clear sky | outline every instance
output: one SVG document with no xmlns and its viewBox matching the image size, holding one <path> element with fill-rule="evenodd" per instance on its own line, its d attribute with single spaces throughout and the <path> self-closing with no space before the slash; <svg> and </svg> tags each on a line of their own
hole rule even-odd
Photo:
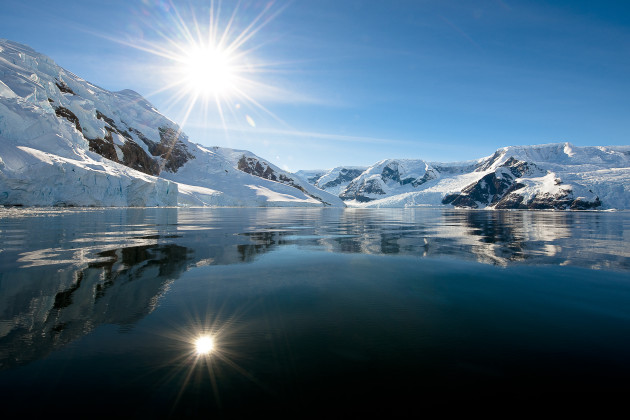
<svg viewBox="0 0 630 420">
<path fill-rule="evenodd" d="M 90 0 L 65 1 L 29 0 L 3 0 L 0 12 L 0 37 L 24 43 L 53 58 L 60 66 L 108 90 L 132 89 L 144 95 L 163 113 L 180 124 L 193 142 L 249 150 L 289 170 L 325 168 L 341 165 L 369 165 L 385 158 L 415 158 L 433 161 L 456 161 L 480 158 L 503 146 L 571 141 L 575 145 L 630 144 L 630 1 L 410 0 L 277 0 L 208 1 Z M 189 52 L 191 44 L 209 39 L 209 21 L 214 22 L 216 44 L 224 32 L 224 46 L 233 45 L 229 57 L 231 91 L 219 93 L 190 88 L 190 71 L 181 63 L 182 51 Z"/>
</svg>

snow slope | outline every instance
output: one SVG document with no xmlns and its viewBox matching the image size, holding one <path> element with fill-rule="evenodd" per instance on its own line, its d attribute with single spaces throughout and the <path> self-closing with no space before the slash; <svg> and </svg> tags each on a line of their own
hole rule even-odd
<svg viewBox="0 0 630 420">
<path fill-rule="evenodd" d="M 0 204 L 9 205 L 144 206 L 202 205 L 225 206 L 345 206 L 337 196 L 321 191 L 300 178 L 286 172 L 249 152 L 222 148 L 205 148 L 191 142 L 176 124 L 162 115 L 140 95 L 130 90 L 110 92 L 88 82 L 55 64 L 53 60 L 23 45 L 0 39 Z"/>
</svg>

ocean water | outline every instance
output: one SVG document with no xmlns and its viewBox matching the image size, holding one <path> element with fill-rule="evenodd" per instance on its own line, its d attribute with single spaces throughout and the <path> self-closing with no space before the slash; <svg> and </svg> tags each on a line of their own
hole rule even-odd
<svg viewBox="0 0 630 420">
<path fill-rule="evenodd" d="M 239 418 L 267 413 L 295 418 L 317 416 L 329 418 L 376 414 L 386 417 L 442 411 L 549 409 L 564 413 L 589 408 L 624 407 L 630 388 L 630 212 L 467 211 L 435 209 L 166 209 L 0 209 L 0 404 L 3 413 L 74 416 L 105 415 Z M 198 337 L 209 337 L 213 348 L 204 353 L 197 347 Z"/>
</svg>

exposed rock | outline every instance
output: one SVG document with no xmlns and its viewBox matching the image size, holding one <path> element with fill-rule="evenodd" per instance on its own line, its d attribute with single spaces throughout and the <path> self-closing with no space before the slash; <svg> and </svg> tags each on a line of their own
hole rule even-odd
<svg viewBox="0 0 630 420">
<path fill-rule="evenodd" d="M 423 177 L 415 179 L 411 184 L 413 187 L 417 187 L 429 181 L 437 178 L 437 176 L 434 171 L 435 170 L 427 170 L 424 175 Z"/>
<path fill-rule="evenodd" d="M 308 184 L 309 183 L 317 186 L 317 184 L 319 180 L 324 174 L 325 173 L 319 173 L 309 177 L 304 178 L 307 180 Z"/>
<path fill-rule="evenodd" d="M 489 169 L 504 155 L 504 151 L 500 149 L 499 148 L 492 156 L 486 160 L 477 164 L 477 166 L 475 170 L 477 172 L 481 172 L 485 171 Z"/>
<path fill-rule="evenodd" d="M 524 209 L 528 207 L 523 204 L 524 198 L 522 195 L 515 193 L 506 194 L 494 207 L 496 209 Z"/>
<path fill-rule="evenodd" d="M 603 206 L 599 198 L 600 197 L 596 197 L 594 201 L 588 201 L 581 197 L 579 197 L 573 201 L 570 206 L 570 209 L 575 210 L 583 210 L 594 209 Z"/>
<path fill-rule="evenodd" d="M 97 119 L 101 119 L 105 121 L 110 127 L 112 130 L 109 131 L 114 131 L 126 138 L 128 140 L 133 141 L 132 137 L 131 136 L 127 131 L 119 129 L 113 120 L 102 113 L 96 109 L 96 113 Z"/>
<path fill-rule="evenodd" d="M 556 194 L 551 194 L 545 193 L 536 195 L 533 199 L 528 202 L 526 207 L 530 209 L 550 209 L 563 210 L 569 208 L 573 200 L 570 197 L 570 191 L 563 191 L 562 193 Z"/>
<path fill-rule="evenodd" d="M 478 208 L 477 202 L 481 203 L 490 204 L 497 203 L 512 186 L 514 182 L 514 178 L 506 172 L 498 174 L 494 172 L 486 175 L 476 182 L 464 188 L 461 193 L 455 194 L 444 198 L 442 204 L 451 204 L 458 207 L 467 207 Z"/>
<path fill-rule="evenodd" d="M 371 179 L 359 184 L 356 182 L 351 182 L 348 186 L 339 196 L 344 200 L 356 200 L 360 202 L 369 202 L 375 199 L 365 195 L 367 194 L 374 194 L 383 195 L 387 194 L 383 190 L 380 185 L 380 181 L 375 179 Z"/>
<path fill-rule="evenodd" d="M 159 175 L 160 171 L 159 164 L 149 156 L 146 153 L 139 145 L 132 141 L 126 141 L 124 145 L 120 146 L 120 148 L 123 153 L 124 159 L 122 163 L 127 166 L 150 175 Z"/>
<path fill-rule="evenodd" d="M 334 187 L 343 183 L 351 181 L 360 175 L 364 171 L 359 169 L 347 169 L 345 168 L 340 170 L 339 175 L 337 178 L 322 185 L 320 185 L 316 182 L 311 182 L 309 179 L 308 181 L 323 190 Z"/>
<path fill-rule="evenodd" d="M 58 117 L 62 117 L 65 118 L 69 121 L 75 125 L 76 129 L 80 132 L 82 132 L 82 130 L 78 117 L 71 111 L 67 108 L 60 106 L 53 108 L 55 109 L 55 113 Z"/>
<path fill-rule="evenodd" d="M 91 151 L 97 153 L 105 158 L 124 165 L 147 174 L 157 176 L 160 171 L 159 164 L 153 159 L 137 144 L 132 139 L 127 139 L 123 144 L 118 146 L 123 155 L 122 162 L 116 151 L 116 146 L 114 143 L 112 134 L 115 130 L 110 127 L 105 127 L 106 134 L 104 139 L 99 138 L 91 139 L 87 139 Z"/>
<path fill-rule="evenodd" d="M 415 179 L 410 177 L 403 179 L 401 179 L 399 170 L 397 162 L 391 162 L 382 169 L 381 176 L 383 182 L 393 181 L 402 185 L 411 184 Z"/>
<path fill-rule="evenodd" d="M 533 163 L 525 162 L 511 157 L 493 172 L 487 174 L 474 183 L 467 186 L 459 193 L 447 195 L 442 199 L 442 204 L 451 204 L 457 207 L 477 208 L 481 205 L 504 209 L 511 208 L 532 208 L 528 206 L 548 206 L 546 197 L 532 203 L 523 204 L 523 197 L 514 192 L 526 186 L 516 180 L 526 175 L 542 175 L 546 172 Z M 480 168 L 492 166 L 503 155 L 498 151 Z"/>
<path fill-rule="evenodd" d="M 97 119 L 104 120 L 107 124 L 105 127 L 106 132 L 105 139 L 88 139 L 91 150 L 110 160 L 120 163 L 131 168 L 147 174 L 157 176 L 160 172 L 160 166 L 158 162 L 147 154 L 133 139 L 129 132 L 118 127 L 114 120 L 97 110 L 96 113 Z M 113 139 L 112 133 L 115 132 L 125 138 L 124 144 L 118 146 L 123 154 L 122 161 L 119 159 Z M 143 140 L 147 138 L 141 132 L 130 128 L 134 132 Z M 155 145 L 157 143 L 151 142 Z"/>
<path fill-rule="evenodd" d="M 158 143 L 155 142 L 149 139 L 140 131 L 132 127 L 129 127 L 129 131 L 137 136 L 142 142 L 146 144 L 150 151 L 153 156 L 153 151 L 156 150 Z"/>
<path fill-rule="evenodd" d="M 117 130 L 117 127 L 113 119 L 112 119 L 108 117 L 98 110 L 96 110 L 96 115 L 97 119 L 99 119 L 103 120 L 113 128 Z"/>
<path fill-rule="evenodd" d="M 263 162 L 257 159 L 243 155 L 237 163 L 237 169 L 243 172 L 262 178 L 282 183 L 290 186 L 299 190 L 308 196 L 317 200 L 326 205 L 331 205 L 319 197 L 309 193 L 292 178 L 282 173 L 277 174 L 269 164 L 263 161 Z"/>
<path fill-rule="evenodd" d="M 63 81 L 59 80 L 58 80 L 54 82 L 56 83 L 55 84 L 60 91 L 64 93 L 69 93 L 73 95 L 76 95 L 74 91 Z"/>
<path fill-rule="evenodd" d="M 381 196 L 391 194 L 391 190 L 397 190 L 401 192 L 411 192 L 412 188 L 416 188 L 439 176 L 438 172 L 422 161 L 390 160 L 380 162 L 376 165 L 362 172 L 358 170 L 353 175 L 352 180 L 338 196 L 344 200 L 356 200 L 360 202 L 367 202 L 380 199 L 374 195 Z M 421 172 L 423 176 L 418 176 Z"/>
<path fill-rule="evenodd" d="M 105 139 L 98 138 L 92 139 L 87 139 L 88 141 L 90 150 L 98 154 L 107 159 L 120 163 L 115 149 L 111 134 L 110 132 L 106 132 Z"/>
<path fill-rule="evenodd" d="M 364 193 L 369 194 L 385 194 L 385 193 L 381 187 L 379 182 L 376 180 L 369 180 L 364 183 L 364 184 L 360 186 L 358 190 L 358 194 Z"/>
<path fill-rule="evenodd" d="M 495 195 L 489 206 L 496 209 L 523 209 L 546 210 L 582 210 L 593 209 L 603 205 L 598 197 L 591 201 L 583 197 L 573 198 L 573 192 L 569 189 L 565 189 L 555 194 L 547 193 L 536 194 L 527 201 L 523 195 L 519 194 L 519 190 L 526 186 L 521 183 L 516 182 L 501 195 Z M 475 190 L 473 195 L 459 194 L 452 194 L 444 197 L 442 204 L 451 204 L 456 207 L 479 208 L 479 203 L 488 204 L 487 201 L 475 201 L 474 194 L 479 190 Z M 477 187 L 479 182 L 471 185 Z M 483 198 L 488 196 L 477 196 L 477 198 Z M 497 196 L 502 198 L 497 200 Z"/>
<path fill-rule="evenodd" d="M 456 193 L 454 194 L 450 194 L 445 196 L 442 201 L 443 204 L 451 204 L 456 207 L 471 208 L 477 208 L 480 206 L 472 198 L 467 195 L 464 195 Z"/>
<path fill-rule="evenodd" d="M 178 169 L 191 159 L 194 159 L 194 155 L 189 152 L 185 144 L 179 140 L 180 135 L 181 133 L 169 127 L 160 127 L 158 128 L 160 135 L 160 143 L 150 142 L 154 145 L 147 144 L 149 150 L 153 156 L 159 156 L 164 159 L 162 166 L 167 170 L 171 172 L 177 172 Z"/>
<path fill-rule="evenodd" d="M 518 160 L 511 156 L 501 167 L 505 167 L 509 168 L 510 172 L 517 178 L 523 177 L 525 175 L 545 175 L 547 172 L 533 163 Z"/>
<path fill-rule="evenodd" d="M 265 162 L 261 162 L 257 159 L 246 157 L 244 154 L 239 160 L 237 165 L 237 169 L 250 174 L 266 179 L 274 181 L 278 181 L 278 177 L 270 166 Z"/>
</svg>

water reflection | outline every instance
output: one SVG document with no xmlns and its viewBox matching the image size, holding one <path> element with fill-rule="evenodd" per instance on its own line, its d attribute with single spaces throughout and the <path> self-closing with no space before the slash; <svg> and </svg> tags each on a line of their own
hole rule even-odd
<svg viewBox="0 0 630 420">
<path fill-rule="evenodd" d="M 191 253 L 196 265 L 250 262 L 257 256 L 284 246 L 296 246 L 333 252 L 425 256 L 447 256 L 506 266 L 511 263 L 568 264 L 594 268 L 604 267 L 627 270 L 630 253 L 623 245 L 630 237 L 627 213 L 568 212 L 477 211 L 410 209 L 367 210 L 361 209 L 177 209 L 143 210 L 128 210 L 50 214 L 44 212 L 26 217 L 3 217 L 2 222 L 2 260 L 7 268 L 21 269 L 29 267 L 72 264 L 77 266 L 109 260 L 118 252 L 118 258 L 128 259 L 123 265 L 135 265 L 129 248 L 139 252 L 157 244 L 172 243 L 187 249 Z"/>
<path fill-rule="evenodd" d="M 523 390 L 546 388 L 553 390 L 602 384 L 601 377 L 627 379 L 630 317 L 627 310 L 630 288 L 625 280 L 630 272 L 629 213 L 362 209 L 146 209 L 32 210 L 0 212 L 0 392 L 27 404 L 34 395 L 60 407 L 68 394 L 88 408 L 107 399 L 114 411 L 124 403 L 163 416 L 170 411 L 188 417 L 200 407 L 242 407 L 242 401 L 276 404 L 345 400 L 348 396 L 364 402 L 366 392 L 377 400 L 385 383 L 391 385 L 392 402 L 406 391 L 410 402 L 439 388 L 445 397 L 483 385 L 494 392 L 495 378 L 509 378 Z"/>
<path fill-rule="evenodd" d="M 265 254 L 288 246 L 308 251 L 425 257 L 447 257 L 503 266 L 514 264 L 567 265 L 630 271 L 629 218 L 627 213 L 427 210 L 297 209 L 114 209 L 59 211 L 28 210 L 5 210 L 0 221 L 0 361 L 2 370 L 38 359 L 86 334 L 100 324 L 115 324 L 125 329 L 152 312 L 171 283 L 188 270 L 200 266 L 248 263 Z"/>
<path fill-rule="evenodd" d="M 26 270 L 0 276 L 2 293 L 0 297 L 0 315 L 2 320 L 0 334 L 0 368 L 4 369 L 40 358 L 88 333 L 100 324 L 117 324 L 123 328 L 132 325 L 156 308 L 161 297 L 174 279 L 178 278 L 189 263 L 189 250 L 176 244 L 138 246 L 100 252 L 96 261 L 82 268 L 69 267 L 58 271 Z"/>
</svg>

